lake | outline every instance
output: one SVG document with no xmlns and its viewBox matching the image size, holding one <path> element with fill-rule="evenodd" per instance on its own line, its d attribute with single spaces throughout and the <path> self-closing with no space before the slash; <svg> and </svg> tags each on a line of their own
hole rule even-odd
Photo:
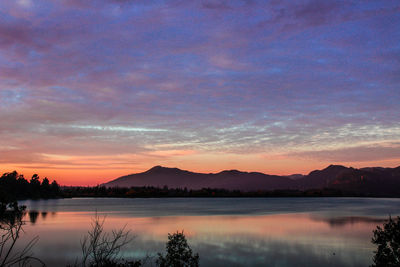
<svg viewBox="0 0 400 267">
<path fill-rule="evenodd" d="M 80 241 L 90 228 L 92 220 L 96 213 L 100 216 L 106 216 L 104 228 L 108 231 L 126 226 L 135 238 L 123 251 L 123 257 L 134 257 L 138 259 L 149 256 L 155 259 L 157 252 L 164 252 L 168 234 L 183 230 L 193 251 L 200 253 L 200 266 L 364 266 L 370 265 L 375 247 L 371 243 L 372 231 L 390 215 L 395 216 L 400 215 L 400 199 L 344 198 L 168 198 L 128 199 L 106 198 L 74 198 L 68 199 L 30 201 L 21 201 L 20 204 L 27 206 L 28 212 L 23 237 L 18 241 L 20 245 L 36 236 L 40 238 L 33 250 L 34 255 L 41 259 L 49 266 L 64 266 L 68 263 L 73 263 L 80 255 Z"/>
</svg>

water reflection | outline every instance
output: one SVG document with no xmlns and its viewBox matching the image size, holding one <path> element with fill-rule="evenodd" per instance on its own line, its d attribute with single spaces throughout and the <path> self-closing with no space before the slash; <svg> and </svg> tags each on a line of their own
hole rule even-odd
<svg viewBox="0 0 400 267">
<path fill-rule="evenodd" d="M 48 215 L 49 210 L 43 205 L 36 212 L 33 221 L 29 212 L 29 220 L 36 222 L 26 226 L 27 238 L 38 235 L 41 239 L 34 251 L 35 255 L 45 260 L 49 266 L 59 266 L 74 262 L 80 255 L 80 240 L 91 227 L 91 221 L 96 209 L 101 216 L 106 214 L 105 230 L 109 231 L 120 228 L 126 225 L 136 236 L 133 242 L 127 246 L 123 252 L 125 257 L 141 258 L 164 251 L 168 233 L 184 230 L 192 249 L 200 254 L 200 265 L 205 266 L 366 266 L 371 264 L 374 247 L 370 242 L 373 229 L 387 217 L 377 212 L 377 207 L 383 206 L 382 202 L 370 200 L 364 211 L 359 200 L 344 202 L 340 205 L 316 203 L 317 211 L 308 211 L 284 213 L 270 213 L 262 211 L 263 199 L 259 204 L 255 199 L 254 204 L 259 214 L 245 214 L 242 210 L 243 204 L 238 204 L 240 212 L 236 213 L 214 215 L 215 209 L 222 213 L 227 202 L 219 202 L 212 209 L 211 215 L 204 215 L 203 200 L 196 201 L 181 199 L 200 209 L 200 213 L 193 215 L 194 207 L 189 215 L 184 215 L 172 208 L 158 212 L 158 208 L 153 208 L 154 203 L 162 203 L 163 207 L 174 206 L 177 200 L 154 200 L 149 200 L 147 205 L 142 201 L 128 203 L 123 199 L 118 201 L 120 205 L 114 211 L 108 206 L 102 206 L 104 200 L 99 200 L 98 204 L 89 207 L 66 206 L 69 202 L 58 201 L 58 207 L 50 209 L 52 216 Z M 399 203 L 395 201 L 389 202 L 385 200 L 385 212 L 389 211 L 393 214 L 399 214 Z M 293 205 L 309 210 L 312 205 L 309 201 L 307 207 L 294 203 Z M 270 206 L 264 206 L 265 211 L 278 209 Z M 169 213 L 181 215 L 164 216 Z M 304 206 L 305 200 L 299 200 Z M 374 212 L 370 212 L 372 205 Z M 282 206 L 281 202 L 275 205 Z M 368 217 L 365 213 L 371 213 Z"/>
<path fill-rule="evenodd" d="M 347 217 L 333 217 L 329 218 L 319 217 L 321 218 L 315 217 L 310 217 L 314 220 L 319 221 L 323 221 L 329 224 L 332 228 L 337 227 L 343 227 L 347 225 L 348 224 L 355 225 L 353 224 L 367 223 L 371 223 L 375 225 L 383 224 L 384 223 L 386 219 L 378 217 L 367 217 L 353 216 L 349 216 Z"/>
<path fill-rule="evenodd" d="M 38 218 L 39 214 L 39 212 L 34 210 L 30 211 L 29 210 L 28 216 L 29 214 L 29 219 L 31 223 L 31 224 L 35 224 Z"/>
<path fill-rule="evenodd" d="M 25 215 L 25 221 L 27 216 L 28 217 L 29 221 L 32 225 L 36 224 L 40 217 L 42 221 L 46 220 L 48 213 L 47 211 L 41 211 L 33 210 L 29 210 Z M 51 213 L 53 217 L 56 215 L 56 212 L 53 212 Z"/>
<path fill-rule="evenodd" d="M 164 245 L 167 239 L 167 234 L 180 230 L 184 231 L 194 251 L 200 252 L 200 261 L 203 266 L 259 266 L 268 262 L 269 266 L 366 266 L 370 263 L 373 248 L 369 242 L 372 230 L 380 219 L 376 218 L 343 218 L 317 219 L 309 214 L 288 214 L 257 216 L 188 216 L 124 218 L 110 214 L 106 218 L 105 229 L 109 231 L 126 225 L 136 236 L 132 244 L 126 247 L 123 256 L 139 258 L 149 255 L 153 255 L 164 250 Z M 39 247 L 35 250 L 35 255 L 46 258 L 48 262 L 69 262 L 73 262 L 80 254 L 79 240 L 90 228 L 93 213 L 73 212 L 59 212 L 56 217 L 38 216 L 39 212 L 35 211 L 28 214 L 33 225 L 25 230 L 31 234 L 40 236 Z M 341 221 L 340 229 L 329 221 Z M 44 220 L 51 221 L 51 224 L 45 223 Z"/>
</svg>

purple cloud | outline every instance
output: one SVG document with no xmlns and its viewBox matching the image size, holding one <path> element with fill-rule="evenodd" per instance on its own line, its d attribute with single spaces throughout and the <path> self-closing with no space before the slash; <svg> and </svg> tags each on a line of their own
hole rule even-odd
<svg viewBox="0 0 400 267">
<path fill-rule="evenodd" d="M 344 157 L 348 161 L 356 161 L 366 143 L 376 145 L 399 140 L 400 66 L 399 1 L 295 1 L 175 1 L 164 3 L 157 1 L 58 1 L 6 1 L 0 8 L 0 148 L 4 155 L 14 152 L 13 157 L 1 156 L 2 165 L 30 162 L 23 154 L 34 154 L 35 163 L 48 162 L 47 154 L 113 157 L 119 155 L 155 153 L 162 147 L 169 151 L 181 150 L 208 153 L 222 152 L 240 154 L 256 153 L 299 154 L 314 151 L 346 150 L 347 145 L 359 153 L 348 153 L 355 158 Z M 381 154 L 384 159 L 393 152 L 385 147 Z M 322 152 L 312 154 L 322 158 L 329 158 Z"/>
</svg>

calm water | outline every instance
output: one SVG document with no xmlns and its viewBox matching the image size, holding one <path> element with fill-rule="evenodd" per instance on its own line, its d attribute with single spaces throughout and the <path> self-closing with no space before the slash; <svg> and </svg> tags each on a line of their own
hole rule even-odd
<svg viewBox="0 0 400 267">
<path fill-rule="evenodd" d="M 125 226 L 136 236 L 123 252 L 124 257 L 141 258 L 147 256 L 155 256 L 157 252 L 164 252 L 167 233 L 184 230 L 192 249 L 200 254 L 200 265 L 205 266 L 367 266 L 371 263 L 374 247 L 370 242 L 373 229 L 390 215 L 400 215 L 400 199 L 330 198 L 283 198 L 243 199 L 110 199 L 95 198 L 91 199 L 81 199 L 78 198 L 42 201 L 25 201 L 20 203 L 27 206 L 30 213 L 26 218 L 25 234 L 20 243 L 37 236 L 41 237 L 34 249 L 34 254 L 45 261 L 50 266 L 60 266 L 73 262 L 80 254 L 80 240 L 91 227 L 91 221 L 95 213 L 106 216 L 105 229 L 110 230 Z"/>
</svg>

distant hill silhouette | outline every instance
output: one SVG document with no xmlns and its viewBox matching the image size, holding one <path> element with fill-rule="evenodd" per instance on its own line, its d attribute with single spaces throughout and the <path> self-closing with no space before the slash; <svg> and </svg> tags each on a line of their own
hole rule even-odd
<svg viewBox="0 0 400 267">
<path fill-rule="evenodd" d="M 156 166 L 142 173 L 132 174 L 118 178 L 104 184 L 107 187 L 134 187 L 151 186 L 160 187 L 196 189 L 207 188 L 217 188 L 231 190 L 251 191 L 264 190 L 291 189 L 297 189 L 304 190 L 311 189 L 332 188 L 350 192 L 381 194 L 400 194 L 400 166 L 396 168 L 391 168 L 371 167 L 358 169 L 346 167 L 338 165 L 331 165 L 324 169 L 312 171 L 307 175 L 299 175 L 299 174 L 284 176 L 270 175 L 258 172 L 243 172 L 236 170 L 227 170 L 216 173 L 197 173 L 179 169 Z"/>
<path fill-rule="evenodd" d="M 186 188 L 190 189 L 213 188 L 222 188 L 232 190 L 243 190 L 247 191 L 254 190 L 258 190 L 259 188 L 280 189 L 293 187 L 293 180 L 287 177 L 284 177 L 254 172 L 242 172 L 235 170 L 228 170 L 217 173 L 208 173 L 210 174 L 192 172 L 178 169 L 179 168 L 171 168 L 156 166 L 144 172 L 125 176 L 118 178 L 105 184 L 108 187 L 120 187 L 143 186 L 153 186 L 160 187 L 167 186 L 170 188 Z"/>
<path fill-rule="evenodd" d="M 321 188 L 328 187 L 336 180 L 338 176 L 351 170 L 353 169 L 351 168 L 347 168 L 343 166 L 339 165 L 331 165 L 326 168 L 322 170 L 315 170 L 311 172 L 307 175 L 302 178 L 297 180 L 298 184 L 298 185 L 301 189 L 316 188 Z"/>
</svg>

